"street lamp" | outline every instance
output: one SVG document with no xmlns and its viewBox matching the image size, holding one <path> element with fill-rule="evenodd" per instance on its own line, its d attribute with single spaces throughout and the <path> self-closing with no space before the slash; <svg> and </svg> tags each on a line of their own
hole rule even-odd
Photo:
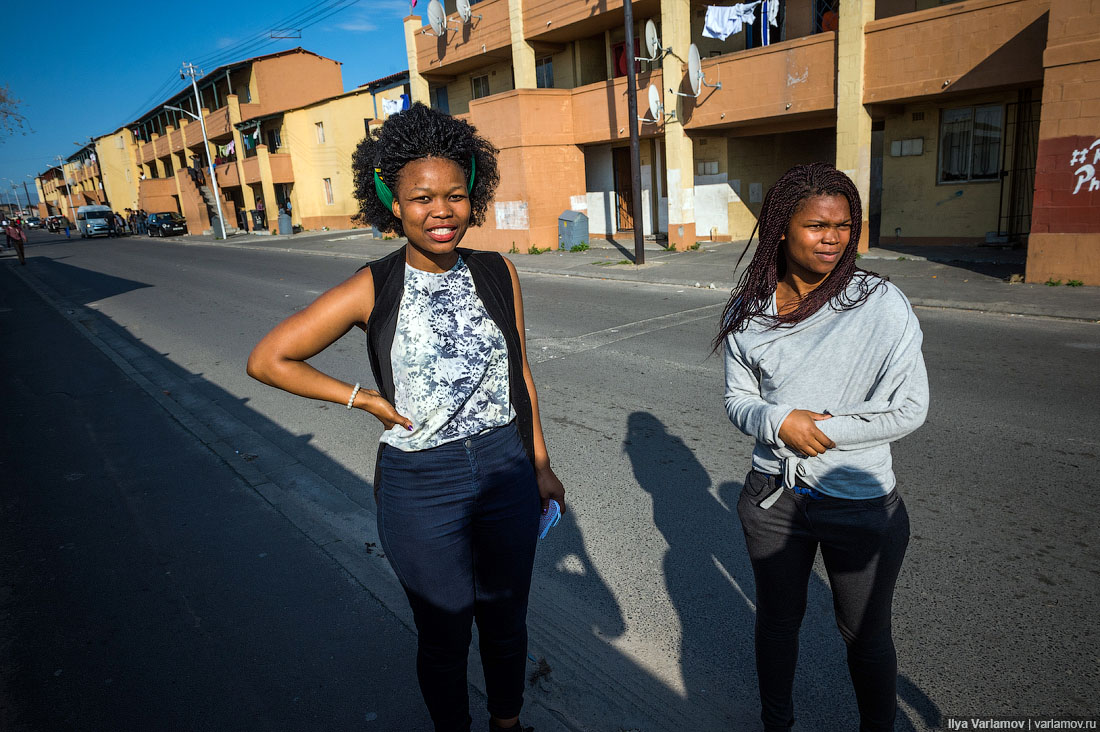
<svg viewBox="0 0 1100 732">
<path fill-rule="evenodd" d="M 220 193 L 217 182 L 216 174 L 204 119 L 201 114 L 202 104 L 197 85 L 196 76 L 200 71 L 192 64 L 184 62 L 180 70 L 180 79 L 190 78 L 195 98 L 196 108 L 201 113 L 197 115 L 181 108 L 165 105 L 165 108 L 183 112 L 197 119 L 200 123 L 208 166 L 218 217 L 218 228 L 213 227 L 215 238 L 226 239 L 225 222 L 220 199 Z"/>
</svg>

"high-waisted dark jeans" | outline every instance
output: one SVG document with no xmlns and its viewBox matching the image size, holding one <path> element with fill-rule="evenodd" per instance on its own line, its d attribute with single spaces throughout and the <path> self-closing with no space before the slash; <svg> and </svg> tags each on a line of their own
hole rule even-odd
<svg viewBox="0 0 1100 732">
<path fill-rule="evenodd" d="M 526 611 L 540 514 L 540 500 L 534 473 L 514 422 L 484 434 L 421 451 L 405 452 L 386 445 L 381 454 L 381 484 L 378 494 L 378 529 L 384 551 L 409 598 L 418 632 L 417 675 L 425 702 L 438 732 L 466 731 L 470 726 L 466 663 L 472 634 L 471 620 L 477 620 L 490 714 L 500 719 L 517 716 L 522 705 L 527 651 Z"/>
<path fill-rule="evenodd" d="M 756 505 L 776 489 L 776 477 L 753 471 L 746 477 L 738 508 L 755 577 L 757 601 L 755 645 L 764 727 L 769 732 L 789 729 L 794 723 L 792 690 L 798 651 L 798 634 L 806 606 L 809 576 L 819 545 L 833 594 L 836 622 L 846 644 L 848 665 L 859 707 L 861 732 L 893 731 L 896 711 L 897 660 L 891 632 L 891 608 L 894 590 L 909 539 L 909 517 L 897 489 L 883 498 L 852 500 L 828 497 L 817 499 L 788 490 L 767 510 Z"/>
</svg>

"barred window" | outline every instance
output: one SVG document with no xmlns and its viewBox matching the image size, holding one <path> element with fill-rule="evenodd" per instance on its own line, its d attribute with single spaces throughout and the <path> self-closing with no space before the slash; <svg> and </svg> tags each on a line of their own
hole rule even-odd
<svg viewBox="0 0 1100 732">
<path fill-rule="evenodd" d="M 1003 108 L 998 105 L 941 110 L 939 167 L 937 182 L 942 183 L 989 180 L 995 180 L 999 177 L 1001 142 L 1003 131 Z"/>
</svg>

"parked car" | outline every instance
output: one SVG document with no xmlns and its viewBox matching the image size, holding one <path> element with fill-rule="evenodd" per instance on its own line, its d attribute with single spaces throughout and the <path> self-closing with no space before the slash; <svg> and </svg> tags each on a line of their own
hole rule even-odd
<svg viewBox="0 0 1100 732">
<path fill-rule="evenodd" d="M 45 228 L 49 231 L 55 233 L 60 232 L 71 225 L 65 216 L 57 215 L 50 215 L 45 220 Z"/>
<path fill-rule="evenodd" d="M 173 212 L 162 212 L 150 214 L 148 220 L 148 228 L 149 236 L 161 236 L 187 233 L 186 220 L 178 214 Z"/>
<path fill-rule="evenodd" d="M 41 229 L 43 225 L 43 220 L 39 217 L 27 217 L 24 222 L 25 226 L 30 229 Z"/>
</svg>

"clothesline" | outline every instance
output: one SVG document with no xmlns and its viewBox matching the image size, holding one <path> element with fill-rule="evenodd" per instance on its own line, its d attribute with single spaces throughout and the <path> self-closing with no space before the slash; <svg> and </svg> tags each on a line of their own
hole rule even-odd
<svg viewBox="0 0 1100 732">
<path fill-rule="evenodd" d="M 778 14 L 779 0 L 756 0 L 750 3 L 740 3 L 730 6 L 707 6 L 702 36 L 724 41 L 731 35 L 740 33 L 746 25 L 751 26 L 756 22 L 756 8 L 765 2 L 768 21 L 767 25 L 778 27 Z"/>
</svg>

